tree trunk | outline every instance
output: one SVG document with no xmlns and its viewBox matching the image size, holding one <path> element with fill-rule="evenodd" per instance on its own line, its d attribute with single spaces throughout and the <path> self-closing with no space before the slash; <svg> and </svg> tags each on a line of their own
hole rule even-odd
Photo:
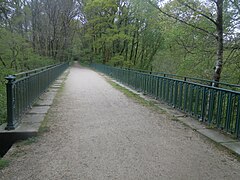
<svg viewBox="0 0 240 180">
<path fill-rule="evenodd" d="M 134 31 L 133 38 L 132 39 L 131 48 L 129 60 L 131 63 L 133 55 L 133 54 L 135 43 L 136 31 Z"/>
<path fill-rule="evenodd" d="M 218 83 L 220 80 L 222 70 L 223 58 L 223 0 L 217 0 L 216 4 L 217 6 L 217 19 L 216 23 L 217 37 L 217 57 L 216 64 L 214 69 L 215 71 L 213 75 L 213 81 L 217 81 L 215 82 L 217 83 L 213 83 L 213 86 L 218 87 Z"/>
<path fill-rule="evenodd" d="M 128 57 L 128 41 L 126 40 L 124 44 L 125 48 L 124 47 L 125 51 L 124 61 L 127 61 Z"/>
<path fill-rule="evenodd" d="M 139 33 L 137 33 L 136 42 L 135 54 L 133 63 L 135 67 L 137 60 L 138 51 L 139 45 Z"/>
</svg>

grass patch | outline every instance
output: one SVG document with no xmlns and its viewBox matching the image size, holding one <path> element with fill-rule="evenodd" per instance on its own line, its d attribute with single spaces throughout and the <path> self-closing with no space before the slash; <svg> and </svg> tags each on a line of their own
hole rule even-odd
<svg viewBox="0 0 240 180">
<path fill-rule="evenodd" d="M 39 130 L 38 133 L 41 134 L 46 133 L 44 132 L 49 132 L 50 131 L 50 127 L 48 125 L 48 121 L 47 114 L 46 116 L 42 122 L 40 128 L 39 126 Z"/>
<path fill-rule="evenodd" d="M 37 137 L 30 137 L 32 138 L 28 138 L 28 139 L 23 141 L 23 145 L 29 145 L 37 142 L 38 141 Z"/>
<path fill-rule="evenodd" d="M 36 137 L 31 137 L 25 140 L 21 140 L 16 143 L 16 147 L 20 147 L 24 145 L 29 145 L 37 142 L 38 140 L 38 138 Z"/>
<path fill-rule="evenodd" d="M 139 103 L 145 106 L 149 106 L 147 107 L 151 106 L 151 107 L 155 104 L 151 101 L 147 101 L 139 96 L 139 95 L 136 94 L 123 87 L 116 83 L 110 80 L 108 82 L 116 89 L 121 91 L 122 93 L 128 97 L 133 99 Z"/>
<path fill-rule="evenodd" d="M 11 161 L 0 158 L 0 170 L 8 166 L 10 162 Z"/>
<path fill-rule="evenodd" d="M 206 129 L 215 129 L 217 127 L 215 125 L 209 124 L 210 125 L 206 125 Z"/>
<path fill-rule="evenodd" d="M 137 94 L 134 93 L 114 82 L 109 79 L 107 79 L 108 83 L 114 88 L 122 92 L 123 94 L 132 99 L 138 103 L 146 107 L 151 108 L 151 109 L 159 112 L 163 114 L 167 112 L 166 111 L 160 108 L 156 103 L 156 102 L 149 100 L 149 101 L 141 97 Z"/>
</svg>

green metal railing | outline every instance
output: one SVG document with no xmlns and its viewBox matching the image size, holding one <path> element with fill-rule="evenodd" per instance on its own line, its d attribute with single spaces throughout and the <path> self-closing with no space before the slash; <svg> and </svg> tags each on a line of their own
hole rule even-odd
<svg viewBox="0 0 240 180">
<path fill-rule="evenodd" d="M 59 77 L 68 67 L 68 63 L 63 63 L 61 64 L 48 66 L 30 71 L 8 76 L 6 79 L 8 81 L 6 85 L 7 93 L 7 123 L 6 130 L 11 130 L 15 129 L 18 124 L 20 124 L 22 115 L 26 113 L 40 95 L 49 87 L 51 83 Z"/>
<path fill-rule="evenodd" d="M 240 91 L 240 85 L 235 84 L 231 84 L 223 82 L 218 82 L 211 80 L 199 78 L 195 78 L 191 77 L 178 75 L 174 74 L 171 74 L 162 72 L 146 71 L 148 70 L 133 69 L 125 68 L 126 70 L 130 70 L 139 72 L 143 72 L 143 73 L 156 75 L 161 76 L 172 78 L 176 79 L 190 82 L 197 83 L 205 85 L 212 86 L 214 82 L 215 83 L 220 87 L 226 89 L 234 90 L 236 91 Z"/>
<path fill-rule="evenodd" d="M 169 77 L 151 74 L 128 69 L 116 68 L 104 65 L 96 64 L 92 64 L 92 67 L 99 71 L 108 75 L 124 84 L 128 85 L 138 91 L 141 91 L 160 100 L 165 101 L 169 105 L 173 107 L 181 110 L 187 113 L 212 127 L 213 128 L 217 128 L 223 131 L 232 134 L 235 138 L 240 138 L 240 92 L 204 85 L 198 83 L 175 79 Z"/>
</svg>

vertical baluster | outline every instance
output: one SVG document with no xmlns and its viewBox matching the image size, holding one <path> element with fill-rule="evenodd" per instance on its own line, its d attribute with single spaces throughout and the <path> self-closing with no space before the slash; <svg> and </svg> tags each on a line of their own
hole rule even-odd
<svg viewBox="0 0 240 180">
<path fill-rule="evenodd" d="M 196 95 L 195 100 L 194 111 L 194 115 L 197 116 L 198 116 L 199 112 L 199 105 L 200 107 L 199 98 L 200 94 L 199 96 L 200 89 L 199 86 L 194 87 L 196 88 Z"/>
<path fill-rule="evenodd" d="M 194 85 L 190 84 L 189 85 L 189 98 L 188 103 L 189 101 L 188 108 L 187 107 L 189 114 L 192 114 L 194 112 L 192 111 L 193 103 L 194 89 Z"/>
<path fill-rule="evenodd" d="M 238 98 L 237 108 L 236 123 L 236 137 L 240 139 L 240 95 L 238 95 L 238 96 L 237 100 Z"/>
<path fill-rule="evenodd" d="M 184 84 L 184 111 L 187 112 L 188 96 L 188 84 L 186 81 Z"/>
<path fill-rule="evenodd" d="M 178 94 L 178 84 L 179 84 L 177 80 L 175 80 L 174 83 L 174 97 L 173 100 L 174 98 L 173 104 L 174 109 L 175 107 L 178 108 L 177 104 Z"/>
<path fill-rule="evenodd" d="M 179 108 L 182 110 L 183 109 L 182 105 L 183 97 L 183 83 L 181 80 L 180 84 L 179 95 Z"/>
<path fill-rule="evenodd" d="M 215 94 L 213 89 L 209 89 L 209 94 L 210 94 L 209 98 L 209 102 L 208 115 L 208 124 L 211 124 L 213 116 L 214 108 L 214 94 Z"/>
<path fill-rule="evenodd" d="M 202 101 L 201 110 L 200 121 L 204 121 L 205 119 L 205 110 L 206 106 L 205 108 L 206 104 L 206 90 L 204 86 L 202 89 Z"/>
<path fill-rule="evenodd" d="M 227 109 L 226 116 L 225 129 L 228 133 L 229 130 L 231 121 L 231 117 L 232 113 L 231 114 L 232 108 L 232 94 L 230 93 L 228 93 L 227 100 L 228 98 L 227 103 Z"/>
</svg>

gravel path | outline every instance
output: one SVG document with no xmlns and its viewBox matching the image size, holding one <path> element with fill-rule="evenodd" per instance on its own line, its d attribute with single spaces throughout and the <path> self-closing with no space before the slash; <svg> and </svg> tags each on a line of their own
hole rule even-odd
<svg viewBox="0 0 240 180">
<path fill-rule="evenodd" d="M 91 70 L 76 66 L 71 69 L 62 91 L 60 92 L 47 117 L 49 127 L 49 131 L 38 137 L 36 142 L 19 146 L 10 153 L 13 160 L 8 167 L 1 171 L 1 175 L 0 179 L 9 180 L 29 180 L 34 179 L 45 180 L 57 180 L 64 179 L 68 180 L 83 179 L 94 179 L 98 180 L 113 179 L 119 179 L 123 180 L 134 179 L 180 179 L 184 180 L 191 179 L 215 179 L 219 180 L 224 179 L 240 179 L 240 162 L 222 148 L 217 147 L 216 145 L 189 128 L 183 125 L 179 122 L 173 121 L 167 118 L 166 114 L 161 114 L 140 105 L 127 97 L 107 83 L 104 78 Z"/>
</svg>

